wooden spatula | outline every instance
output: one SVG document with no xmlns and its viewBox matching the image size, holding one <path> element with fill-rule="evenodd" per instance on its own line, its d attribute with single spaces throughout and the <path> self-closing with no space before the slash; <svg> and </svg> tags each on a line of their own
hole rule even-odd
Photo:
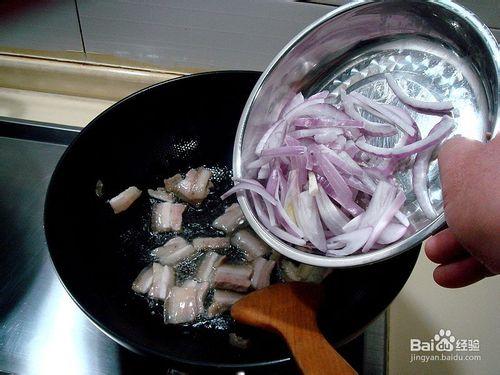
<svg viewBox="0 0 500 375">
<path fill-rule="evenodd" d="M 326 340 L 320 331 L 317 324 L 316 315 L 323 294 L 322 285 L 300 283 L 288 283 L 284 284 L 275 284 L 267 288 L 253 292 L 233 305 L 231 312 L 232 317 L 241 323 L 277 332 L 285 339 L 296 361 L 303 373 L 307 375 L 346 374 L 356 374 L 355 370 L 348 364 Z"/>
</svg>

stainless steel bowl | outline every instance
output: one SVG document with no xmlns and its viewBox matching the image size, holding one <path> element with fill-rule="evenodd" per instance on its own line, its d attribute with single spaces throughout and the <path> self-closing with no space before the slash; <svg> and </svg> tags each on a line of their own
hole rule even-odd
<svg viewBox="0 0 500 375">
<path fill-rule="evenodd" d="M 351 3 L 336 9 L 304 29 L 277 55 L 262 75 L 253 90 L 242 115 L 236 137 L 233 161 L 234 177 L 253 178 L 253 171 L 244 167 L 256 157 L 254 153 L 256 144 L 268 126 L 276 120 L 280 111 L 288 100 L 299 91 L 308 96 L 325 88 L 336 94 L 342 86 L 349 91 L 354 90 L 383 102 L 393 102 L 395 98 L 384 79 L 384 73 L 392 72 L 412 95 L 423 100 L 452 100 L 455 105 L 453 116 L 457 124 L 456 133 L 472 139 L 485 140 L 486 132 L 495 132 L 498 121 L 499 86 L 499 50 L 496 42 L 489 30 L 473 13 L 450 1 L 366 1 Z M 399 173 L 397 178 L 405 192 L 407 199 L 403 209 L 411 222 L 409 234 L 398 242 L 379 250 L 343 258 L 335 258 L 303 252 L 275 237 L 258 220 L 246 194 L 239 194 L 238 200 L 251 226 L 272 248 L 288 257 L 307 264 L 329 267 L 350 267 L 373 263 L 399 254 L 418 244 L 444 223 L 441 190 L 437 162 L 433 161 L 429 171 L 429 184 L 431 200 L 440 215 L 430 222 L 422 213 L 412 191 L 411 175 L 408 171 Z M 413 113 L 423 135 L 426 136 L 437 117 Z"/>
</svg>

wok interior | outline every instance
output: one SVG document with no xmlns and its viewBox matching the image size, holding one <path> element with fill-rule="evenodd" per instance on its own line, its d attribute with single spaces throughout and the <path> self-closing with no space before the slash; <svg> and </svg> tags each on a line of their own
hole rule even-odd
<svg viewBox="0 0 500 375">
<path fill-rule="evenodd" d="M 246 100 L 259 74 L 250 72 L 227 72 L 197 75 L 151 87 L 123 101 L 101 115 L 88 126 L 68 149 L 58 165 L 52 179 L 46 199 L 45 222 L 47 239 L 52 259 L 62 281 L 73 298 L 92 320 L 113 338 L 129 348 L 142 353 L 156 354 L 177 361 L 198 365 L 225 366 L 249 366 L 285 361 L 289 358 L 288 350 L 279 338 L 272 334 L 236 325 L 227 330 L 219 330 L 170 325 L 164 325 L 160 307 L 149 309 L 144 298 L 134 295 L 129 287 L 139 271 L 148 263 L 147 254 L 162 238 L 150 236 L 146 212 L 149 204 L 145 195 L 123 214 L 114 215 L 109 206 L 95 195 L 96 180 L 103 181 L 105 199 L 109 199 L 124 188 L 134 184 L 141 188 L 161 185 L 164 177 L 202 165 L 220 168 L 221 192 L 230 183 L 228 171 L 231 165 L 233 144 L 238 120 Z M 339 343 L 359 334 L 364 327 L 383 311 L 400 290 L 412 270 L 418 249 L 383 264 L 345 272 L 335 272 L 326 281 L 330 296 L 323 307 L 321 325 L 330 341 Z M 228 334 L 231 330 L 251 339 L 251 345 L 246 351 L 229 345 Z M 223 211 L 223 204 L 213 201 L 208 203 L 213 211 Z M 216 216 L 200 214 L 201 226 Z"/>
</svg>

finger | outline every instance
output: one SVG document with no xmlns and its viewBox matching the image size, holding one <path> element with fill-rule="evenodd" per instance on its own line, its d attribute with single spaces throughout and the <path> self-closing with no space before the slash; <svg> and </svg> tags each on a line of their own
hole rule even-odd
<svg viewBox="0 0 500 375">
<path fill-rule="evenodd" d="M 427 256 L 432 262 L 440 264 L 446 264 L 469 255 L 469 254 L 458 241 L 450 229 L 447 228 L 425 240 L 425 252 Z"/>
<path fill-rule="evenodd" d="M 438 266 L 434 271 L 433 276 L 437 284 L 447 288 L 460 288 L 474 283 L 488 276 L 491 276 L 491 273 L 476 259 L 472 257 L 469 257 L 453 263 Z"/>
</svg>

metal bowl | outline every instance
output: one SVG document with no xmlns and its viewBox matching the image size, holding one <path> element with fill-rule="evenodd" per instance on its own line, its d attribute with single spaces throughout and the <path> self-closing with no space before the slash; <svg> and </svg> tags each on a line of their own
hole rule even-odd
<svg viewBox="0 0 500 375">
<path fill-rule="evenodd" d="M 455 108 L 452 115 L 457 123 L 454 133 L 473 139 L 485 141 L 487 131 L 495 134 L 498 118 L 500 57 L 497 43 L 487 27 L 471 12 L 450 1 L 410 1 L 367 1 L 351 3 L 336 9 L 304 29 L 278 54 L 264 72 L 251 93 L 241 117 L 236 137 L 233 160 L 233 173 L 236 178 L 254 178 L 254 170 L 248 170 L 244 167 L 256 158 L 254 151 L 256 144 L 268 126 L 275 121 L 286 102 L 299 91 L 307 96 L 325 89 L 331 90 L 334 103 L 340 88 L 345 88 L 348 92 L 354 90 L 382 102 L 393 103 L 397 101 L 384 79 L 384 73 L 391 71 L 411 96 L 430 101 L 449 99 L 454 103 Z M 412 191 L 411 174 L 407 171 L 400 172 L 396 177 L 407 197 L 403 210 L 410 220 L 410 229 L 403 239 L 382 249 L 363 254 L 337 258 L 303 252 L 275 237 L 259 222 L 246 194 L 240 192 L 238 200 L 247 219 L 258 235 L 277 251 L 288 257 L 307 264 L 329 267 L 353 267 L 380 261 L 401 253 L 420 243 L 445 222 L 437 160 L 430 164 L 428 180 L 431 200 L 439 215 L 435 220 L 429 220 L 423 214 Z M 427 135 L 432 125 L 437 122 L 437 117 L 412 112 L 423 136 Z"/>
</svg>

